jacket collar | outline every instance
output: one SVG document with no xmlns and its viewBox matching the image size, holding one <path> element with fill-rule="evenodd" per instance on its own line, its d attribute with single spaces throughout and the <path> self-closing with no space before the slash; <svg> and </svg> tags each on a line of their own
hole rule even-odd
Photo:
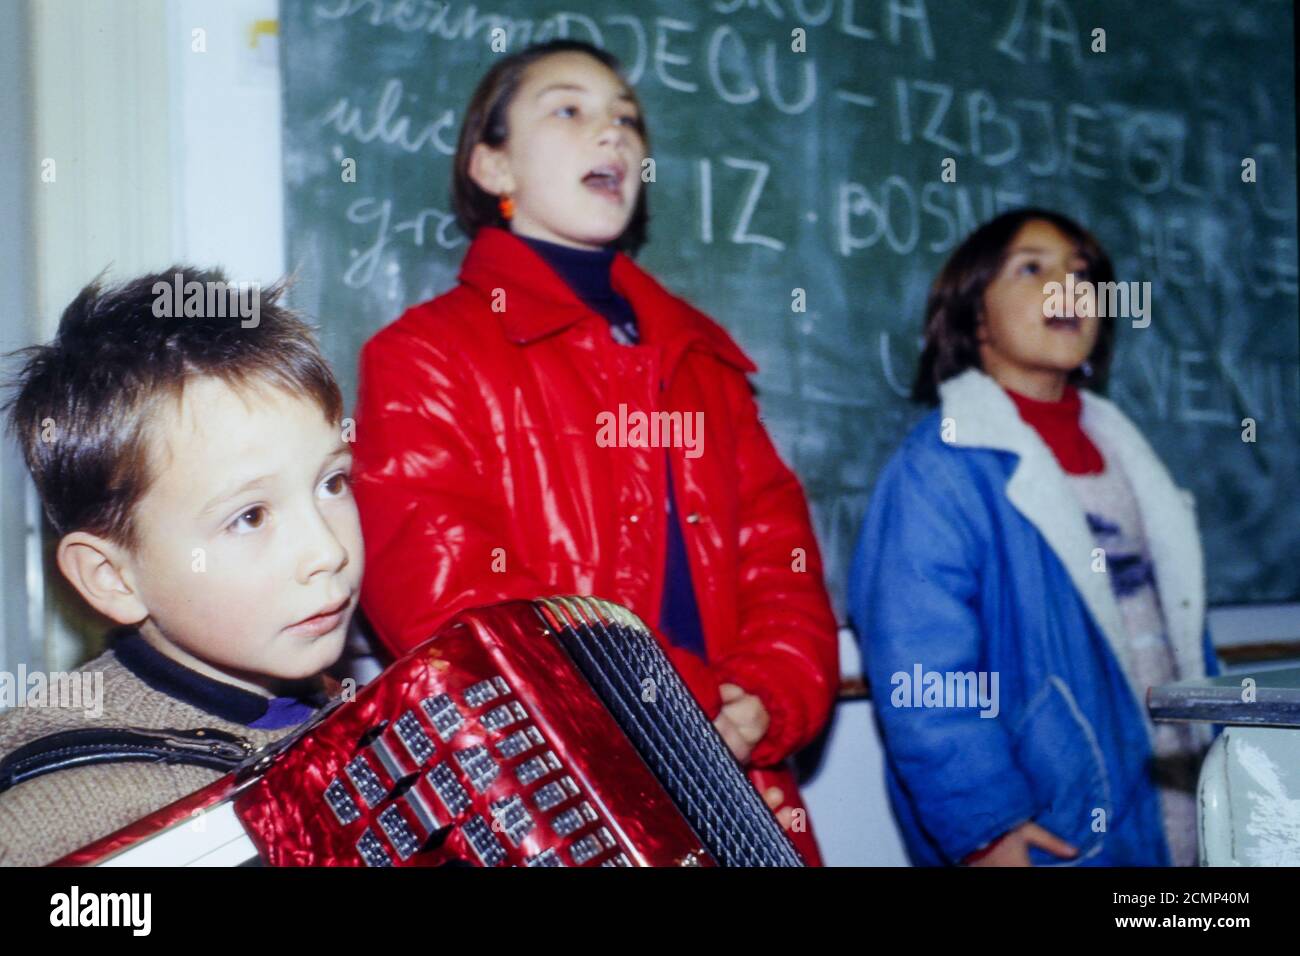
<svg viewBox="0 0 1300 956">
<path fill-rule="evenodd" d="M 1068 484 L 1068 479 L 1037 432 L 1021 419 L 1011 399 L 992 378 L 974 368 L 940 385 L 943 419 L 951 419 L 955 433 L 952 445 L 1010 451 L 1020 459 L 1005 488 L 1009 501 L 1037 528 L 1061 562 L 1127 675 L 1132 675 L 1121 616 L 1107 577 L 1092 570 L 1094 542 L 1082 508 Z M 1147 544 L 1156 572 L 1157 591 L 1179 673 L 1188 677 L 1203 674 L 1204 570 L 1191 493 L 1179 488 L 1135 426 L 1111 401 L 1083 389 L 1081 425 L 1102 451 L 1108 467 L 1118 467 L 1126 475 L 1138 505 Z M 1132 687 L 1140 702 L 1145 701 L 1145 688 Z"/>
<path fill-rule="evenodd" d="M 562 278 L 526 243 L 504 229 L 486 226 L 477 233 L 462 263 L 459 279 L 490 300 L 504 292 L 506 306 L 497 313 L 509 340 L 525 346 L 557 333 L 590 316 L 605 322 L 576 296 Z M 614 257 L 610 279 L 616 291 L 629 301 L 637 317 L 643 344 L 665 348 L 665 369 L 670 368 L 681 354 L 692 348 L 703 349 L 747 373 L 756 371 L 756 366 L 721 328 L 699 311 L 669 292 L 622 251 Z"/>
</svg>

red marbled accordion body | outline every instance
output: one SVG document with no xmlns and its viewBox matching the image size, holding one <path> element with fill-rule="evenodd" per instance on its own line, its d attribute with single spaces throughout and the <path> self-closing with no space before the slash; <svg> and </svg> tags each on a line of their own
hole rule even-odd
<svg viewBox="0 0 1300 956">
<path fill-rule="evenodd" d="M 573 598 L 534 602 L 518 601 L 461 613 L 431 640 L 405 656 L 274 753 L 173 805 L 60 861 L 65 864 L 90 863 L 187 819 L 194 808 L 233 798 L 234 809 L 263 861 L 271 865 L 437 865 L 460 860 L 477 865 L 638 866 L 713 865 L 718 862 L 800 865 L 792 846 L 677 677 L 638 620 L 620 607 L 591 599 Z M 602 661 L 595 682 L 557 636 L 584 633 Z M 635 645 L 640 664 L 603 660 L 605 649 L 620 641 Z M 647 739 L 639 750 L 624 728 Z"/>
</svg>

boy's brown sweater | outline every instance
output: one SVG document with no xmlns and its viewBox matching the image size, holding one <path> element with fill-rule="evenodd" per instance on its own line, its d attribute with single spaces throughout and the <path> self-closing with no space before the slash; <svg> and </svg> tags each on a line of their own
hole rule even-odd
<svg viewBox="0 0 1300 956">
<path fill-rule="evenodd" d="M 62 730 L 87 728 L 218 729 L 245 738 L 255 749 L 285 736 L 326 701 L 316 682 L 298 697 L 269 699 L 202 675 L 162 656 L 133 631 L 121 633 L 108 651 L 77 669 L 83 672 L 102 672 L 102 714 L 91 718 L 81 709 L 21 706 L 0 713 L 0 757 L 37 738 Z M 216 780 L 222 772 L 200 766 L 138 762 L 120 762 L 53 771 L 23 782 L 0 794 L 0 865 L 44 865 L 117 830 Z"/>
</svg>

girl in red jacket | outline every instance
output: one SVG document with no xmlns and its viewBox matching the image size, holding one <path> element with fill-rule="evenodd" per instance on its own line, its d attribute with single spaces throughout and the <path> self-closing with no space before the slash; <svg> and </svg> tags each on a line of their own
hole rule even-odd
<svg viewBox="0 0 1300 956">
<path fill-rule="evenodd" d="M 481 80 L 467 108 L 455 160 L 453 200 L 459 223 L 472 240 L 455 289 L 409 310 L 365 344 L 361 357 L 355 475 L 369 567 L 362 606 L 383 641 L 398 653 L 423 641 L 447 618 L 466 607 L 566 593 L 593 594 L 626 605 L 650 625 L 706 712 L 810 862 L 818 862 L 817 848 L 785 758 L 815 739 L 829 715 L 838 683 L 836 630 L 804 496 L 759 421 L 747 374 L 757 369 L 719 325 L 662 287 L 630 259 L 646 237 L 647 207 L 641 174 L 648 144 L 639 102 L 610 55 L 588 44 L 556 40 L 501 59 Z"/>
</svg>

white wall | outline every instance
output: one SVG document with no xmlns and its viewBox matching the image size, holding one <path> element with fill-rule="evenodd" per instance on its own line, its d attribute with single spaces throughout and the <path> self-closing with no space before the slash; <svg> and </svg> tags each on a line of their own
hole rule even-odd
<svg viewBox="0 0 1300 956">
<path fill-rule="evenodd" d="M 11 94 L 0 98 L 0 168 L 6 173 L 0 180 L 0 261 L 6 265 L 0 274 L 0 354 L 30 345 L 37 332 L 32 316 L 32 251 L 30 238 L 33 193 L 38 183 L 31 154 L 29 110 L 31 92 L 25 43 L 28 35 L 27 12 L 23 4 L 4 4 L 0 6 L 0 87 Z M 29 524 L 29 511 L 35 504 L 34 488 L 17 445 L 7 433 L 0 437 L 0 670 L 13 672 L 20 662 L 44 662 L 41 619 L 43 575 L 27 573 L 29 565 L 39 566 L 40 537 Z"/>
<path fill-rule="evenodd" d="M 233 280 L 268 284 L 283 273 L 284 259 L 278 37 L 253 31 L 260 21 L 275 23 L 278 8 L 275 0 L 172 0 L 167 5 L 166 25 L 171 117 L 171 164 L 173 172 L 173 249 L 176 258 L 203 266 L 222 266 Z M 194 50 L 201 39 L 206 51 Z"/>
<path fill-rule="evenodd" d="M 32 189 L 31 261 L 35 319 L 33 334 L 43 342 L 53 337 L 61 311 L 90 279 L 107 268 L 120 277 L 165 265 L 171 250 L 168 80 L 163 41 L 163 0 L 138 0 L 124 4 L 32 2 L 28 3 L 31 152 L 25 170 Z M 32 656 L 53 671 L 71 668 L 85 658 L 86 640 L 101 629 L 79 601 L 69 601 L 48 556 L 46 541 L 43 606 L 32 609 L 36 620 L 43 621 L 42 648 Z"/>
<path fill-rule="evenodd" d="M 841 702 L 834 711 L 823 753 L 815 774 L 802 791 L 827 866 L 905 866 L 909 863 L 888 803 L 883 770 L 883 754 L 874 722 L 874 703 L 866 699 Z M 849 628 L 840 631 L 841 669 L 846 676 L 861 674 L 859 654 Z"/>
</svg>

